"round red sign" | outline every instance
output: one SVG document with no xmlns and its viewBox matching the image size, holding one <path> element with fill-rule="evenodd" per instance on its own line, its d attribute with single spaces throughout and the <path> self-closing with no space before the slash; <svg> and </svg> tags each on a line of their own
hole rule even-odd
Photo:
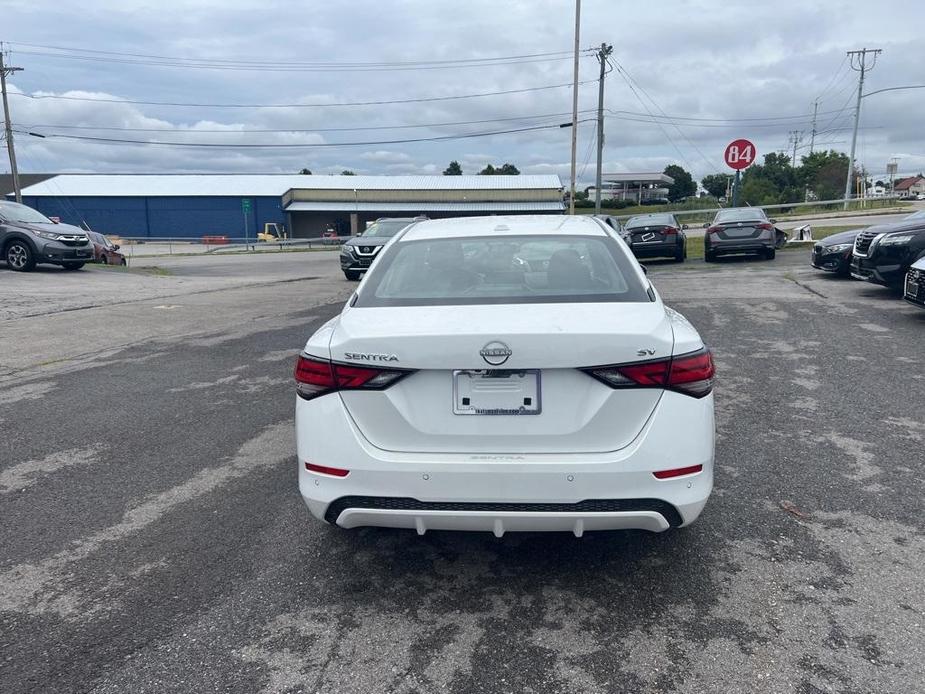
<svg viewBox="0 0 925 694">
<path fill-rule="evenodd" d="M 756 149 L 753 143 L 745 139 L 737 139 L 728 145 L 725 151 L 724 158 L 727 165 L 733 169 L 738 170 L 744 169 L 752 164 L 756 157 Z"/>
</svg>

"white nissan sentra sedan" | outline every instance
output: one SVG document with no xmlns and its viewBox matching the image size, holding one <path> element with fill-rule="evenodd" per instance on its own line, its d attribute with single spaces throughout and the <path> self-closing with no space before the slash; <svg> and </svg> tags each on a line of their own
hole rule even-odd
<svg viewBox="0 0 925 694">
<path fill-rule="evenodd" d="M 490 531 L 499 536 L 510 531 L 584 531 L 608 529 L 664 530 L 689 524 L 698 517 L 712 490 L 714 446 L 713 360 L 696 330 L 682 315 L 666 307 L 627 247 L 611 230 L 592 217 L 514 216 L 430 220 L 412 224 L 389 241 L 339 316 L 326 323 L 307 342 L 296 366 L 296 422 L 300 491 L 313 516 L 348 529 L 360 526 Z"/>
</svg>

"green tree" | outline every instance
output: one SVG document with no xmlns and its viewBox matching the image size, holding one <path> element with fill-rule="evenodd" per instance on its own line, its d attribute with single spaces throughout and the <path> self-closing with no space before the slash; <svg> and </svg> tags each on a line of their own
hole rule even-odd
<svg viewBox="0 0 925 694">
<path fill-rule="evenodd" d="M 780 192 L 775 186 L 773 182 L 767 178 L 756 176 L 744 177 L 741 184 L 741 190 L 739 198 L 739 203 L 755 206 L 777 204 Z"/>
<path fill-rule="evenodd" d="M 708 194 L 716 198 L 725 196 L 727 189 L 727 184 L 729 179 L 728 175 L 721 173 L 706 175 L 701 181 L 701 184 Z"/>
<path fill-rule="evenodd" d="M 353 176 L 357 175 L 351 170 L 343 170 L 340 175 L 349 176 Z"/>
<path fill-rule="evenodd" d="M 668 186 L 668 197 L 669 201 L 674 202 L 693 195 L 696 193 L 697 187 L 690 173 L 677 164 L 668 165 L 664 170 L 664 174 L 674 179 L 674 183 Z"/>
<path fill-rule="evenodd" d="M 299 173 L 303 175 L 312 175 L 312 174 L 311 170 L 307 168 L 302 168 Z"/>
<path fill-rule="evenodd" d="M 845 178 L 849 160 L 846 154 L 832 150 L 815 152 L 804 157 L 800 171 L 800 182 L 815 194 L 819 200 L 840 199 L 844 193 Z M 852 184 L 852 190 L 854 190 L 855 182 L 853 179 Z"/>
<path fill-rule="evenodd" d="M 447 168 L 443 171 L 443 175 L 462 175 L 463 173 L 462 169 L 458 161 L 454 160 L 449 163 Z"/>
<path fill-rule="evenodd" d="M 519 169 L 514 164 L 506 163 L 499 167 L 495 167 L 489 163 L 479 172 L 479 175 L 519 175 L 520 173 Z"/>
</svg>

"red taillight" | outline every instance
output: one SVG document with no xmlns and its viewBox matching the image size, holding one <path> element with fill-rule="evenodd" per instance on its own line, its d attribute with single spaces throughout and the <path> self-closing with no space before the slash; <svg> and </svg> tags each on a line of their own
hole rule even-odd
<svg viewBox="0 0 925 694">
<path fill-rule="evenodd" d="M 652 472 L 657 479 L 668 479 L 702 472 L 703 466 L 698 464 L 693 466 Z"/>
<path fill-rule="evenodd" d="M 698 398 L 704 397 L 712 391 L 715 372 L 712 356 L 709 350 L 704 349 L 693 353 L 677 356 L 670 359 L 594 368 L 585 371 L 613 388 L 632 387 L 655 387 L 671 389 Z"/>
<path fill-rule="evenodd" d="M 677 235 L 678 231 L 678 229 L 674 227 L 665 227 L 662 231 L 663 235 Z"/>
<path fill-rule="evenodd" d="M 713 233 L 715 234 L 720 232 L 723 231 L 723 227 L 719 225 L 713 225 L 715 226 L 711 226 L 707 229 L 707 233 Z"/>
<path fill-rule="evenodd" d="M 772 224 L 768 223 L 761 223 L 755 226 L 757 227 L 755 228 L 767 231 L 774 231 L 774 227 Z"/>
<path fill-rule="evenodd" d="M 338 477 L 345 477 L 349 474 L 349 470 L 324 466 L 313 464 L 305 461 L 305 467 L 307 471 Z"/>
<path fill-rule="evenodd" d="M 303 399 L 310 399 L 333 391 L 354 389 L 381 390 L 395 383 L 411 371 L 403 370 L 371 368 L 333 362 L 300 355 L 295 368 L 295 378 L 297 385 L 297 392 Z"/>
</svg>

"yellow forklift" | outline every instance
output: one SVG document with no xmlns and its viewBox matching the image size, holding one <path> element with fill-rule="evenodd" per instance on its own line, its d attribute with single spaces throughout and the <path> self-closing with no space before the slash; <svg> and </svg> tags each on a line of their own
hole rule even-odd
<svg viewBox="0 0 925 694">
<path fill-rule="evenodd" d="M 277 242 L 288 238 L 285 225 L 272 222 L 266 222 L 263 231 L 258 233 L 257 237 L 259 241 L 268 242 Z"/>
</svg>

